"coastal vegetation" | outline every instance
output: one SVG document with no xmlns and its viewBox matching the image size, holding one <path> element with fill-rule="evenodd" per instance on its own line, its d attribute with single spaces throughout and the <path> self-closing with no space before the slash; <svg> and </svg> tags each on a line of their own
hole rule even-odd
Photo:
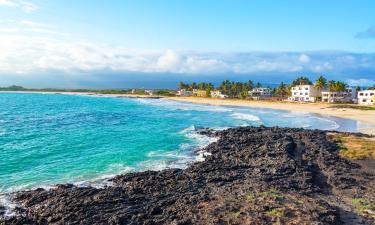
<svg viewBox="0 0 375 225">
<path fill-rule="evenodd" d="M 253 90 L 253 89 L 262 87 L 269 88 L 271 96 L 286 97 L 291 95 L 291 88 L 300 85 L 313 85 L 317 88 L 321 90 L 326 89 L 333 92 L 337 92 L 344 91 L 349 86 L 344 82 L 331 80 L 327 81 L 327 79 L 322 75 L 313 83 L 308 77 L 302 76 L 298 77 L 289 84 L 282 82 L 276 87 L 265 86 L 258 82 L 255 84 L 251 79 L 246 82 L 240 82 L 225 80 L 217 86 L 215 86 L 211 83 L 205 83 L 203 82 L 199 83 L 193 82 L 189 84 L 189 83 L 180 82 L 178 85 L 178 89 L 182 89 L 190 91 L 193 91 L 194 89 L 207 91 L 208 93 L 213 90 L 217 90 L 224 94 L 230 98 L 237 98 L 244 99 L 249 97 L 249 91 Z M 209 97 L 209 95 L 206 96 Z"/>
<path fill-rule="evenodd" d="M 358 160 L 369 159 L 375 160 L 375 139 L 373 138 L 357 136 L 352 134 L 340 133 L 329 134 L 330 139 L 336 143 L 340 151 L 339 155 L 342 157 L 347 158 L 354 160 Z"/>
<path fill-rule="evenodd" d="M 375 110 L 375 107 L 373 106 L 354 105 L 348 104 L 334 104 L 336 105 L 332 105 L 327 108 L 347 109 L 354 109 L 366 111 L 371 110 Z"/>
</svg>

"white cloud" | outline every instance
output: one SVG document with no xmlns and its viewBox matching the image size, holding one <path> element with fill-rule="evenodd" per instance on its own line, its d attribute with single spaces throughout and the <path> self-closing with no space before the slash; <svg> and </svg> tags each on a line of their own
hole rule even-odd
<svg viewBox="0 0 375 225">
<path fill-rule="evenodd" d="M 40 8 L 33 3 L 28 1 L 14 0 L 0 0 L 0 6 L 16 7 L 19 8 L 25 12 L 29 13 L 38 10 L 36 9 Z"/>
<path fill-rule="evenodd" d="M 69 34 L 61 32 L 60 32 L 56 30 L 56 27 L 48 24 L 36 22 L 28 20 L 22 20 L 20 21 L 15 21 L 9 22 L 8 27 L 6 27 L 0 28 L 0 34 L 3 33 L 16 33 L 25 35 L 27 33 L 33 33 L 51 35 L 55 35 L 66 36 Z"/>
<path fill-rule="evenodd" d="M 375 80 L 363 79 L 348 79 L 346 82 L 349 84 L 347 85 L 353 86 L 357 86 L 366 87 L 375 85 Z"/>
<path fill-rule="evenodd" d="M 6 6 L 8 6 L 15 7 L 19 5 L 14 1 L 12 0 L 0 0 L 0 7 L 1 5 Z"/>
<path fill-rule="evenodd" d="M 310 62 L 310 57 L 309 56 L 305 54 L 301 54 L 299 57 L 299 61 L 302 63 L 306 64 Z"/>
<path fill-rule="evenodd" d="M 164 54 L 159 57 L 158 56 L 157 64 L 157 68 L 161 70 L 162 71 L 170 71 L 175 70 L 179 67 L 182 62 L 182 60 L 179 55 L 175 52 L 171 50 L 167 50 Z"/>
<path fill-rule="evenodd" d="M 36 28 L 54 28 L 54 26 L 48 24 L 36 22 L 28 20 L 22 20 L 19 22 L 22 26 L 23 25 Z"/>
</svg>

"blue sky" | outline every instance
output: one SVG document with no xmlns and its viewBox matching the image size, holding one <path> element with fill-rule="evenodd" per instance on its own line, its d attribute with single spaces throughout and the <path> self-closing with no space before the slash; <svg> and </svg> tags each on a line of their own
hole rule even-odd
<svg viewBox="0 0 375 225">
<path fill-rule="evenodd" d="M 0 0 L 0 79 L 0 85 L 16 84 L 73 87 L 89 86 L 122 87 L 118 84 L 124 81 L 124 86 L 139 85 L 153 77 L 152 82 L 144 85 L 166 86 L 161 80 L 168 80 L 168 85 L 178 80 L 217 80 L 229 78 L 238 79 L 253 79 L 275 84 L 283 79 L 288 82 L 295 76 L 306 74 L 313 78 L 322 73 L 332 79 L 341 79 L 353 84 L 370 85 L 375 82 L 375 1 L 369 0 L 313 0 L 308 1 L 286 0 L 280 1 L 202 0 L 198 1 L 146 0 L 129 1 L 123 0 L 102 1 L 96 0 Z M 155 81 L 154 77 L 160 77 L 160 84 Z"/>
</svg>

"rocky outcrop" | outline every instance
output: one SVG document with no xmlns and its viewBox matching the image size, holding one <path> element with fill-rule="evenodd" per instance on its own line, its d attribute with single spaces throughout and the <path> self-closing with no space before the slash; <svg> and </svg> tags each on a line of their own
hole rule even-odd
<svg viewBox="0 0 375 225">
<path fill-rule="evenodd" d="M 15 216 L 1 220 L 7 224 L 216 224 L 331 224 L 354 223 L 372 224 L 371 217 L 359 212 L 351 202 L 359 198 L 373 201 L 374 175 L 361 170 L 359 165 L 339 157 L 337 146 L 328 140 L 325 131 L 282 128 L 248 127 L 241 127 L 217 132 L 209 130 L 201 131 L 205 134 L 218 137 L 218 141 L 209 145 L 204 150 L 211 153 L 204 162 L 194 163 L 184 170 L 174 169 L 133 173 L 117 176 L 112 181 L 114 185 L 99 189 L 91 187 L 78 187 L 71 185 L 59 185 L 54 189 L 48 190 L 40 189 L 16 193 L 12 200 L 20 205 Z"/>
</svg>

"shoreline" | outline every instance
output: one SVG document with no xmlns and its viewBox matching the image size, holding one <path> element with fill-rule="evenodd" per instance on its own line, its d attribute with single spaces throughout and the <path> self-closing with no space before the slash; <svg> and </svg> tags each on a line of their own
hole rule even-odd
<svg viewBox="0 0 375 225">
<path fill-rule="evenodd" d="M 0 204 L 0 224 L 38 224 L 52 221 L 56 223 L 119 224 L 138 224 L 142 223 L 159 224 L 198 224 L 221 223 L 226 220 L 229 224 L 240 224 L 244 221 L 257 224 L 270 224 L 278 218 L 283 223 L 299 224 L 303 221 L 309 224 L 321 223 L 334 224 L 344 221 L 350 224 L 372 224 L 371 210 L 369 215 L 358 211 L 356 203 L 351 200 L 363 196 L 365 206 L 371 203 L 373 182 L 372 178 L 373 174 L 365 174 L 365 170 L 357 167 L 355 163 L 339 158 L 337 149 L 327 137 L 327 132 L 318 130 L 303 130 L 296 128 L 239 127 L 220 131 L 207 131 L 201 134 L 218 138 L 217 142 L 207 146 L 203 149 L 211 154 L 203 161 L 192 164 L 186 169 L 168 169 L 160 171 L 149 171 L 130 173 L 119 175 L 110 180 L 114 185 L 101 188 L 76 186 L 72 184 L 60 184 L 49 190 L 41 188 L 33 190 L 17 192 L 12 195 L 12 203 L 17 205 L 9 216 L 5 216 L 4 209 Z M 323 183 L 314 178 L 322 176 Z"/>
<path fill-rule="evenodd" d="M 360 128 L 357 131 L 367 134 L 371 135 L 375 135 L 375 111 L 367 111 L 355 109 L 345 108 L 328 108 L 334 104 L 320 103 L 308 103 L 286 102 L 276 102 L 256 100 L 227 99 L 206 98 L 192 97 L 166 97 L 164 99 L 182 102 L 186 102 L 196 104 L 202 104 L 220 106 L 237 106 L 246 107 L 265 108 L 279 110 L 283 110 L 299 112 L 312 113 L 321 115 L 326 116 L 331 116 L 341 118 L 354 120 L 365 124 L 370 127 Z"/>
<path fill-rule="evenodd" d="M 366 126 L 358 129 L 358 132 L 371 135 L 375 135 L 375 111 L 367 110 L 369 111 L 347 108 L 328 108 L 335 104 L 321 103 L 307 103 L 276 101 L 278 102 L 259 100 L 226 99 L 191 97 L 179 97 L 157 96 L 144 95 L 126 94 L 104 94 L 92 92 L 73 92 L 35 91 L 0 91 L 0 93 L 26 93 L 49 94 L 61 94 L 70 95 L 87 96 L 125 98 L 140 98 L 159 99 L 163 99 L 181 102 L 186 102 L 196 104 L 201 104 L 219 106 L 237 106 L 244 107 L 265 108 L 279 110 L 284 110 L 298 112 L 312 113 L 324 116 L 330 116 L 339 118 L 350 119 L 365 124 Z"/>
</svg>

